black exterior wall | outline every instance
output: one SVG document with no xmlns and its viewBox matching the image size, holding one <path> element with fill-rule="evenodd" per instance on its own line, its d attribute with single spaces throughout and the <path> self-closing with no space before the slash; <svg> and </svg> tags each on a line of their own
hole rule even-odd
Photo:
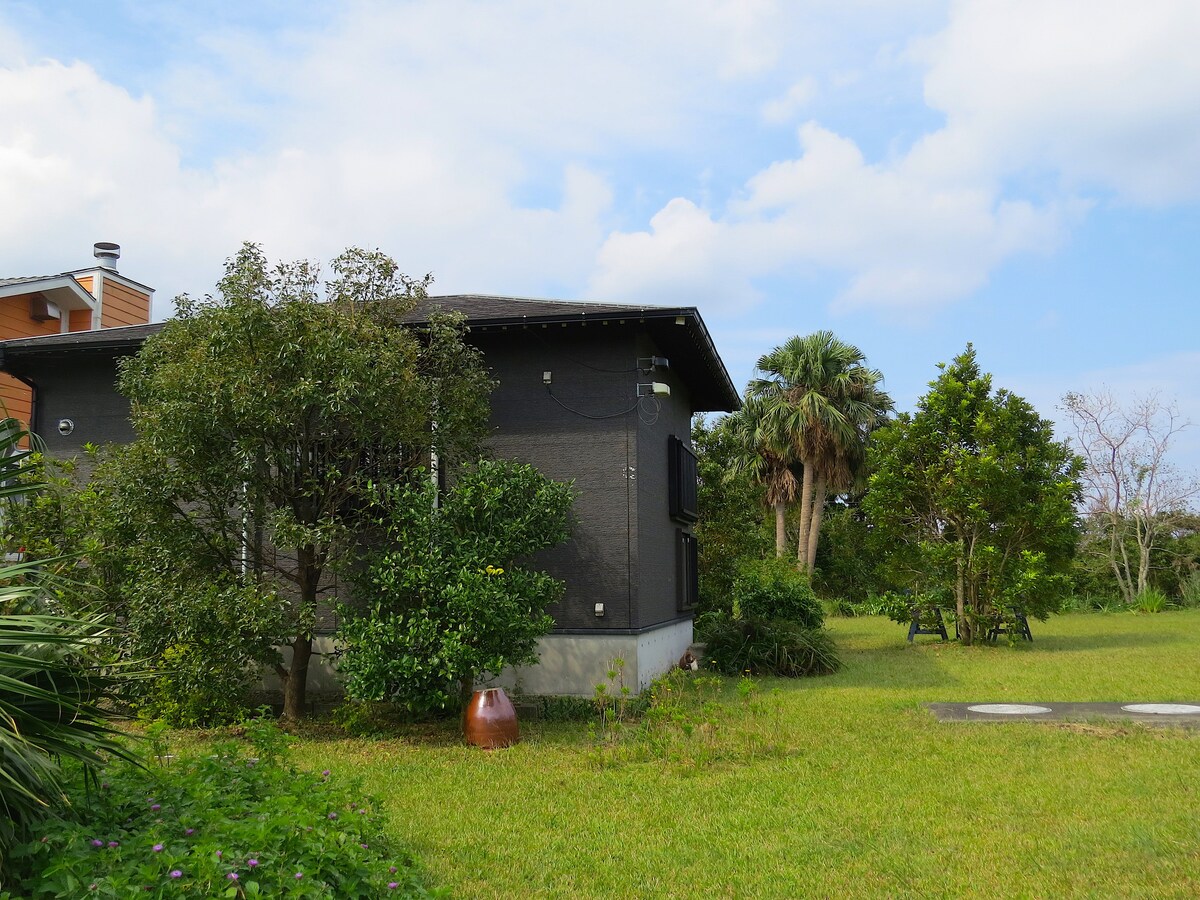
<svg viewBox="0 0 1200 900">
<path fill-rule="evenodd" d="M 690 420 L 697 403 L 736 405 L 737 399 L 694 309 L 642 317 L 646 310 L 606 306 L 603 313 L 572 313 L 569 321 L 519 321 L 472 326 L 467 339 L 480 348 L 498 384 L 491 399 L 490 448 L 497 457 L 527 461 L 549 477 L 573 482 L 577 492 L 573 538 L 566 544 L 542 554 L 538 562 L 567 585 L 564 599 L 550 610 L 559 633 L 638 632 L 691 616 L 679 608 L 678 530 L 690 530 L 689 524 L 671 519 L 668 501 L 668 446 L 671 435 L 690 445 Z M 58 456 L 78 455 L 84 445 L 132 441 L 128 401 L 115 391 L 117 359 L 135 351 L 143 339 L 161 326 L 142 326 L 121 335 L 95 333 L 0 345 L 0 367 L 32 380 L 37 386 L 37 419 L 49 452 Z M 638 384 L 667 383 L 671 396 L 638 397 Z M 650 372 L 639 367 L 640 359 L 682 357 Z M 75 424 L 71 435 L 59 435 L 56 423 L 65 417 Z M 705 374 L 715 366 L 726 381 Z M 696 383 L 703 383 L 704 396 L 697 400 Z M 536 300 L 518 309 L 541 309 Z M 555 303 L 554 315 L 571 304 Z"/>
<path fill-rule="evenodd" d="M 677 523 L 670 519 L 667 502 L 668 440 L 671 434 L 689 440 L 691 409 L 687 388 L 671 370 L 639 371 L 638 360 L 662 355 L 657 345 L 634 325 L 573 325 L 543 329 L 537 325 L 471 336 L 482 350 L 499 384 L 492 398 L 490 447 L 497 456 L 529 462 L 550 478 L 573 481 L 577 492 L 573 539 L 566 545 L 543 554 L 539 562 L 568 584 L 565 599 L 551 610 L 560 631 L 639 630 L 683 617 L 678 610 L 675 560 Z M 658 381 L 670 385 L 670 397 L 637 397 L 637 386 Z M 603 616 L 596 615 L 596 604 L 603 604 Z"/>
</svg>

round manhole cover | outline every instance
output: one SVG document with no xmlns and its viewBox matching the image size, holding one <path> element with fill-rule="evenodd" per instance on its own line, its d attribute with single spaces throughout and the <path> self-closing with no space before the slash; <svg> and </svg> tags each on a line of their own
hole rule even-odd
<svg viewBox="0 0 1200 900">
<path fill-rule="evenodd" d="M 1019 704 L 983 704 L 969 706 L 968 711 L 990 714 L 1011 715 L 1026 715 L 1039 714 L 1051 712 L 1050 708 L 1042 706 Z"/>
<path fill-rule="evenodd" d="M 1122 710 L 1135 713 L 1166 715 L 1200 714 L 1200 706 L 1187 704 L 1154 703 L 1134 704 L 1122 706 Z"/>
</svg>

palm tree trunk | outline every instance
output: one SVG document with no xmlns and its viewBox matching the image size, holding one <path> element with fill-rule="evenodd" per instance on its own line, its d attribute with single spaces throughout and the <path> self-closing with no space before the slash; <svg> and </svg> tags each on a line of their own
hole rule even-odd
<svg viewBox="0 0 1200 900">
<path fill-rule="evenodd" d="M 782 558 L 785 554 L 787 550 L 786 527 L 786 504 L 782 501 L 776 501 L 774 505 L 775 515 L 776 541 L 776 551 L 777 557 Z"/>
<path fill-rule="evenodd" d="M 810 521 L 809 534 L 807 552 L 807 570 L 811 573 L 814 569 L 825 500 L 828 484 L 825 475 L 817 475 L 815 491 Z"/>
<path fill-rule="evenodd" d="M 800 506 L 799 536 L 797 547 L 797 557 L 798 567 L 802 571 L 807 571 L 808 544 L 812 513 L 813 477 L 812 466 L 808 461 L 804 461 Z"/>
</svg>

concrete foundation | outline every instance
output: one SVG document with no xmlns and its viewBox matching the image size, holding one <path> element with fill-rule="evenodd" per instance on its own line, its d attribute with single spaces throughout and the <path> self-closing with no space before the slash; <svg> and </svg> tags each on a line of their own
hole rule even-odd
<svg viewBox="0 0 1200 900">
<path fill-rule="evenodd" d="M 647 687 L 654 679 L 676 665 L 693 641 L 692 620 L 675 621 L 638 634 L 550 634 L 541 639 L 539 650 L 540 661 L 538 665 L 507 670 L 485 684 L 501 686 L 527 694 L 592 697 L 597 683 L 606 683 L 614 658 L 625 661 L 621 673 L 624 683 L 635 694 Z"/>
<path fill-rule="evenodd" d="M 480 682 L 484 686 L 500 686 L 533 695 L 592 696 L 597 683 L 608 683 L 607 674 L 615 658 L 623 659 L 622 678 L 633 693 L 638 693 L 677 663 L 693 642 L 692 620 L 688 619 L 673 622 L 636 634 L 593 633 L 589 634 L 550 634 L 539 640 L 539 665 L 506 670 L 499 677 Z M 330 659 L 335 645 L 331 636 L 314 637 L 314 654 L 310 662 L 308 693 L 325 696 L 342 693 L 341 681 Z M 281 684 L 273 672 L 265 672 L 259 689 L 268 695 L 281 692 Z M 285 666 L 290 664 L 291 648 L 282 648 Z"/>
</svg>

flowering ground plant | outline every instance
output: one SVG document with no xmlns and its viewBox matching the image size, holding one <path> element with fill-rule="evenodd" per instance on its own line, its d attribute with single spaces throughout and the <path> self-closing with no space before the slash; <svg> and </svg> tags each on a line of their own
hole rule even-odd
<svg viewBox="0 0 1200 900">
<path fill-rule="evenodd" d="M 286 763 L 280 733 L 272 723 L 253 723 L 248 729 L 251 746 L 235 740 L 216 742 L 183 759 L 163 753 L 161 743 L 149 755 L 146 769 L 114 764 L 101 774 L 97 784 L 75 783 L 71 815 L 47 821 L 38 836 L 13 849 L 13 873 L 0 896 L 73 898 L 145 896 L 150 897 L 429 897 L 413 858 L 389 844 L 372 800 L 355 783 L 327 770 L 319 773 L 300 771 Z"/>
</svg>

